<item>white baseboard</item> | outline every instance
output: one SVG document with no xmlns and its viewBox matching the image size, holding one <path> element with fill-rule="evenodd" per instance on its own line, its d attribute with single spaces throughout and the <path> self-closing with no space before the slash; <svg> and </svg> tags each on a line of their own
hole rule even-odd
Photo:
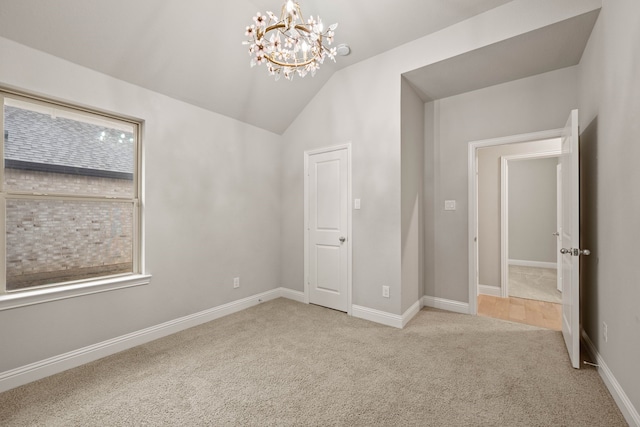
<svg viewBox="0 0 640 427">
<path fill-rule="evenodd" d="M 480 285 L 482 284 L 478 285 L 478 290 L 479 294 L 500 297 L 502 296 L 501 291 L 501 287 L 499 286 L 485 285 Z"/>
<path fill-rule="evenodd" d="M 358 318 L 401 329 L 403 326 L 403 316 L 390 313 L 366 307 L 356 305 L 352 305 L 352 316 Z"/>
<path fill-rule="evenodd" d="M 598 366 L 598 372 L 618 406 L 626 420 L 631 427 L 640 427 L 640 415 L 638 411 L 634 406 L 609 368 L 591 340 L 584 330 L 582 332 L 582 338 L 587 351 L 592 359 Z"/>
<path fill-rule="evenodd" d="M 425 306 L 449 311 L 464 314 L 469 314 L 469 304 L 467 303 L 439 298 L 429 296 L 425 296 L 421 299 L 423 300 L 423 305 Z"/>
<path fill-rule="evenodd" d="M 404 328 L 415 315 L 417 315 L 423 306 L 421 300 L 418 300 L 408 309 L 403 313 L 402 318 L 402 324 L 401 328 Z"/>
<path fill-rule="evenodd" d="M 509 259 L 508 262 L 509 265 L 528 267 L 540 268 L 557 269 L 557 263 L 553 262 L 543 262 L 537 261 L 519 260 Z"/>
<path fill-rule="evenodd" d="M 302 293 L 284 288 L 278 288 L 273 290 L 235 301 L 128 334 L 20 367 L 0 373 L 0 392 L 8 390 L 64 371 L 166 336 L 243 310 L 267 301 L 282 297 L 298 301 Z"/>
<path fill-rule="evenodd" d="M 292 289 L 281 287 L 280 289 L 279 287 L 280 295 L 281 297 L 285 298 L 302 303 L 305 303 L 305 296 L 304 292 L 292 290 Z"/>
</svg>

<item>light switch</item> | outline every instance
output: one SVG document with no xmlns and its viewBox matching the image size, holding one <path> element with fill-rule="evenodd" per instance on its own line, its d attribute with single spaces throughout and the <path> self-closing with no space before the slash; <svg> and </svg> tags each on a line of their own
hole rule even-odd
<svg viewBox="0 0 640 427">
<path fill-rule="evenodd" d="M 359 199 L 354 199 L 354 209 L 358 210 L 361 209 L 361 200 Z"/>
<path fill-rule="evenodd" d="M 455 211 L 456 209 L 456 201 L 454 200 L 445 200 L 445 211 Z"/>
</svg>

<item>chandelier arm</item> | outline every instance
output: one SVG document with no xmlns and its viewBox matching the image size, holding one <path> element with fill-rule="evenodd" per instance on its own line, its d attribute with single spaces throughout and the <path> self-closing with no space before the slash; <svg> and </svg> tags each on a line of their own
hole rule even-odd
<svg viewBox="0 0 640 427">
<path fill-rule="evenodd" d="M 311 58 L 305 61 L 301 62 L 288 63 L 286 62 L 277 60 L 274 56 L 274 54 L 265 54 L 264 57 L 270 62 L 279 66 L 284 67 L 297 68 L 306 66 L 317 60 L 318 55 L 314 54 Z M 258 32 L 258 40 L 262 39 L 266 39 L 267 34 L 271 31 L 276 30 L 285 37 L 289 39 L 294 39 L 281 29 L 286 28 L 286 24 L 281 22 L 276 24 L 269 26 L 262 32 Z M 312 32 L 302 24 L 298 24 L 293 27 L 297 30 L 303 31 L 309 34 Z M 327 50 L 322 44 L 322 35 L 319 35 L 318 39 L 316 42 L 320 48 L 320 53 L 323 49 Z"/>
<path fill-rule="evenodd" d="M 274 30 L 279 30 L 280 34 L 286 35 L 286 33 L 280 30 L 283 28 L 286 28 L 286 24 L 280 22 L 273 25 L 266 27 L 264 31 L 259 31 L 258 33 L 258 37 L 260 38 L 266 36 L 267 33 Z M 306 27 L 306 26 L 302 24 L 298 24 L 293 27 L 298 30 L 301 30 L 307 33 L 311 33 L 311 30 Z"/>
</svg>

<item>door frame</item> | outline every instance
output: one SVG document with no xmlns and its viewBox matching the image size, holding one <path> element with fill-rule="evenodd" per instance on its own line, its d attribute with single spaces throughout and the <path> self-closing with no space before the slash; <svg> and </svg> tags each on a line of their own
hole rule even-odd
<svg viewBox="0 0 640 427">
<path fill-rule="evenodd" d="M 556 260 L 557 264 L 557 290 L 561 293 L 563 290 L 562 265 L 563 256 L 561 252 L 562 244 L 562 231 L 563 221 L 562 204 L 563 200 L 562 183 L 562 166 L 559 162 L 556 169 L 556 187 L 557 197 L 556 228 L 556 246 L 557 256 Z"/>
<path fill-rule="evenodd" d="M 501 185 L 501 195 L 500 199 L 501 205 L 501 214 L 500 218 L 501 226 L 501 297 L 506 299 L 509 295 L 508 293 L 509 239 L 509 200 L 508 196 L 509 184 L 509 161 L 530 160 L 558 157 L 561 155 L 561 148 L 542 152 L 517 154 L 501 156 L 501 173 L 500 177 Z M 557 169 L 556 171 L 556 180 L 557 178 Z"/>
<path fill-rule="evenodd" d="M 478 233 L 478 191 L 477 187 L 478 161 L 478 149 L 487 147 L 517 143 L 528 142 L 558 138 L 562 136 L 563 129 L 554 129 L 550 130 L 483 140 L 472 141 L 468 143 L 468 257 L 469 303 L 469 314 L 473 315 L 477 315 L 478 278 L 478 243 L 477 239 Z"/>
<path fill-rule="evenodd" d="M 304 300 L 305 304 L 309 304 L 309 250 L 308 246 L 309 242 L 309 173 L 308 169 L 310 156 L 326 153 L 335 151 L 346 150 L 347 156 L 347 197 L 349 205 L 347 212 L 347 273 L 347 315 L 352 316 L 352 214 L 352 153 L 351 142 L 339 145 L 326 147 L 304 151 L 304 256 Z"/>
</svg>

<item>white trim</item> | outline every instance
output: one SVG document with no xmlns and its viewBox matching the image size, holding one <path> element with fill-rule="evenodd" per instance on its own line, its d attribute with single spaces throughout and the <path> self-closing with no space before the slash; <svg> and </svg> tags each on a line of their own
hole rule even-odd
<svg viewBox="0 0 640 427">
<path fill-rule="evenodd" d="M 501 231 L 500 257 L 501 275 L 500 290 L 501 288 L 501 298 L 508 298 L 508 267 L 507 262 L 509 251 L 509 240 L 508 236 L 509 224 L 508 210 L 509 205 L 508 198 L 509 191 L 508 170 L 508 160 L 506 156 L 501 156 L 501 171 L 500 175 L 501 189 L 500 197 L 501 211 L 500 215 Z"/>
<path fill-rule="evenodd" d="M 305 293 L 301 291 L 297 291 L 287 288 L 281 287 L 280 289 L 279 287 L 280 295 L 281 297 L 302 303 L 305 303 Z"/>
<path fill-rule="evenodd" d="M 470 314 L 470 305 L 467 303 L 440 298 L 428 296 L 423 296 L 422 300 L 424 306 L 434 308 L 440 309 L 462 314 Z"/>
<path fill-rule="evenodd" d="M 553 262 L 527 261 L 529 260 L 517 260 L 509 259 L 508 262 L 509 265 L 529 267 L 540 268 L 557 269 L 557 263 Z"/>
<path fill-rule="evenodd" d="M 501 156 L 501 172 L 500 176 L 501 186 L 501 192 L 500 196 L 501 204 L 501 290 L 501 295 L 504 299 L 508 297 L 509 282 L 508 275 L 508 267 L 510 260 L 508 262 L 509 250 L 509 162 L 511 161 L 540 159 L 558 157 L 562 154 L 560 148 L 546 151 Z M 558 137 L 558 146 L 562 143 Z M 555 264 L 552 268 L 558 268 Z"/>
<path fill-rule="evenodd" d="M 352 305 L 352 316 L 358 318 L 370 321 L 392 327 L 402 329 L 404 320 L 403 316 L 390 313 L 366 307 L 356 305 Z"/>
<path fill-rule="evenodd" d="M 624 391 L 622 387 L 617 380 L 609 368 L 591 340 L 583 329 L 582 334 L 583 341 L 586 345 L 586 349 L 592 359 L 598 366 L 597 370 L 629 425 L 633 427 L 640 427 L 640 414 Z"/>
<path fill-rule="evenodd" d="M 64 286 L 51 287 L 0 295 L 0 311 L 65 299 L 105 292 L 120 289 L 149 284 L 151 280 L 152 275 L 127 275 L 88 282 L 72 284 Z"/>
<path fill-rule="evenodd" d="M 418 314 L 422 307 L 422 301 L 421 299 L 417 301 L 414 304 L 404 312 L 402 316 L 402 324 L 401 328 L 404 328 L 409 322 L 414 317 Z"/>
<path fill-rule="evenodd" d="M 488 295 L 492 296 L 501 297 L 502 295 L 501 291 L 501 287 L 497 286 L 489 285 L 485 285 L 479 284 L 478 287 L 478 293 L 484 295 Z"/>
<path fill-rule="evenodd" d="M 470 314 L 477 315 L 477 296 L 479 280 L 478 265 L 478 226 L 477 185 L 477 165 L 478 161 L 477 154 L 477 150 L 481 143 L 476 143 L 470 142 L 468 146 L 468 243 L 468 260 L 469 302 Z M 425 301 L 424 305 L 427 305 Z"/>
<path fill-rule="evenodd" d="M 370 321 L 399 329 L 403 329 L 419 312 L 423 306 L 421 300 L 418 300 L 401 315 L 394 314 L 362 306 L 354 305 L 352 307 L 352 316 L 358 318 Z"/>
<path fill-rule="evenodd" d="M 477 218 L 478 212 L 477 177 L 477 150 L 481 148 L 500 145 L 551 139 L 561 137 L 563 129 L 555 129 L 546 131 L 537 132 L 469 142 L 468 147 L 468 246 L 468 270 L 469 296 L 468 313 L 473 315 L 477 314 L 478 277 L 478 252 L 477 248 L 478 224 Z"/>
<path fill-rule="evenodd" d="M 353 213 L 352 202 L 352 154 L 351 141 L 344 144 L 304 151 L 304 238 L 304 303 L 309 304 L 309 294 L 308 281 L 309 274 L 308 255 L 308 246 L 309 242 L 308 233 L 309 214 L 308 210 L 309 200 L 308 188 L 309 180 L 308 173 L 309 157 L 312 155 L 347 149 L 347 196 L 348 200 L 347 235 L 347 277 L 347 314 L 352 316 L 352 279 L 353 271 L 352 267 L 353 259 L 353 248 L 352 217 Z"/>
<path fill-rule="evenodd" d="M 65 371 L 116 353 L 181 331 L 243 310 L 267 301 L 282 297 L 293 299 L 301 298 L 300 292 L 282 288 L 272 290 L 169 321 L 141 330 L 72 351 L 14 369 L 0 373 L 0 392 L 6 391 L 19 386 Z"/>
</svg>

